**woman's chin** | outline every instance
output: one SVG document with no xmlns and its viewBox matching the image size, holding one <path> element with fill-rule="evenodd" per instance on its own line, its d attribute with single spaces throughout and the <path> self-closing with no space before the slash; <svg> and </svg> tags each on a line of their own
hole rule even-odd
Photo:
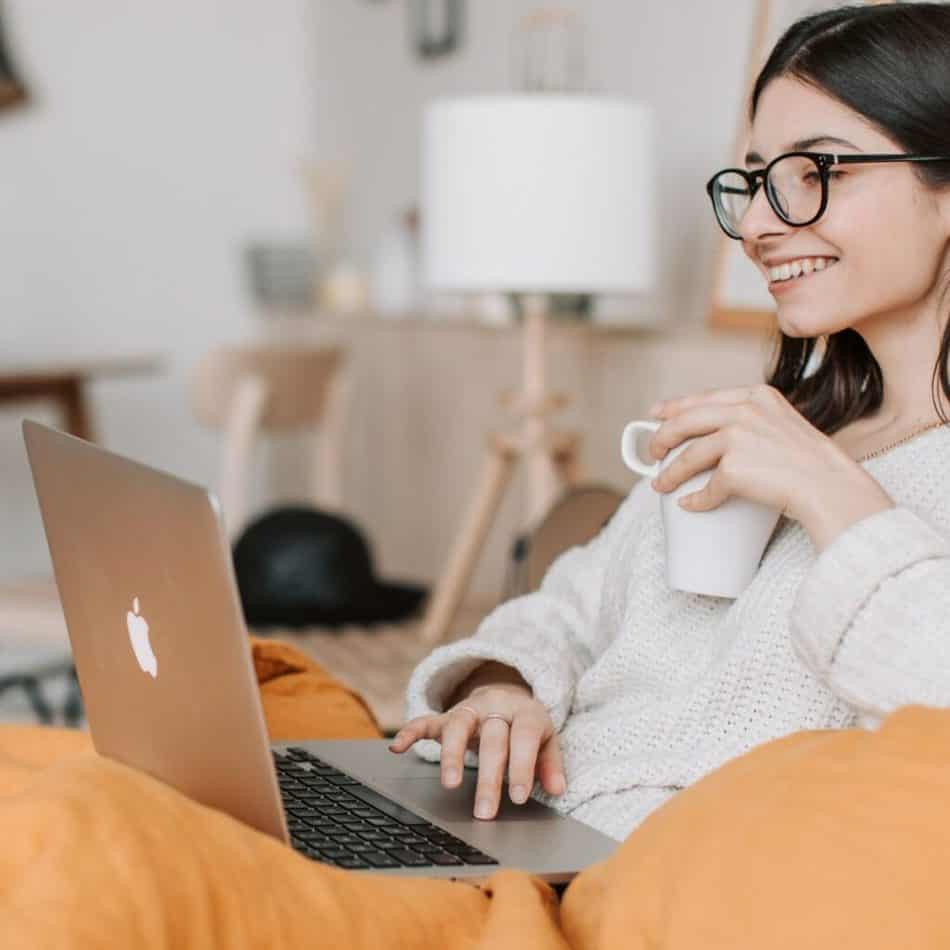
<svg viewBox="0 0 950 950">
<path fill-rule="evenodd" d="M 778 327 L 784 335 L 793 338 L 807 338 L 818 337 L 835 332 L 843 328 L 846 324 L 842 325 L 840 320 L 834 320 L 815 313 L 814 311 L 805 312 L 804 308 L 784 307 L 780 304 L 776 312 L 776 321 Z"/>
<path fill-rule="evenodd" d="M 783 335 L 792 338 L 803 338 L 817 336 L 818 334 L 810 329 L 809 322 L 801 319 L 791 319 L 782 315 L 779 310 L 776 316 L 776 321 L 779 329 Z"/>
</svg>

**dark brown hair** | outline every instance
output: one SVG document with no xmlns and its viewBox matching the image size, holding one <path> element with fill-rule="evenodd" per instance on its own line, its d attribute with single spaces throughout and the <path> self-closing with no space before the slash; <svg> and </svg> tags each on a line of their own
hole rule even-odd
<svg viewBox="0 0 950 950">
<path fill-rule="evenodd" d="M 916 2 L 842 7 L 803 18 L 792 25 L 779 40 L 757 78 L 750 100 L 750 115 L 753 119 L 764 88 L 777 77 L 790 77 L 813 86 L 857 112 L 910 153 L 950 155 L 950 5 Z M 883 396 L 883 376 L 879 365 L 858 331 L 850 328 L 823 337 L 824 349 L 816 370 L 810 366 L 819 338 L 794 338 L 780 332 L 768 383 L 781 391 L 806 419 L 828 435 L 880 408 Z M 948 320 L 932 376 L 934 407 L 946 423 L 941 396 L 950 401 L 950 324 Z M 950 188 L 950 161 L 913 166 L 923 183 L 934 189 Z"/>
</svg>

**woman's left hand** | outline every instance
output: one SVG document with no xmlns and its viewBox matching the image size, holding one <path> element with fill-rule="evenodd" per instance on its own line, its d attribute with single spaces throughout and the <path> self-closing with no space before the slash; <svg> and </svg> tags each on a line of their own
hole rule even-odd
<svg viewBox="0 0 950 950">
<path fill-rule="evenodd" d="M 742 497 L 778 510 L 788 517 L 801 522 L 820 549 L 848 525 L 894 504 L 876 481 L 827 436 L 809 423 L 773 386 L 762 385 L 737 389 L 726 389 L 660 402 L 649 413 L 662 423 L 650 442 L 651 453 L 659 460 L 686 439 L 695 438 L 654 480 L 655 489 L 667 493 L 702 471 L 714 469 L 705 488 L 679 498 L 679 505 L 691 511 L 713 510 L 732 496 Z"/>
</svg>

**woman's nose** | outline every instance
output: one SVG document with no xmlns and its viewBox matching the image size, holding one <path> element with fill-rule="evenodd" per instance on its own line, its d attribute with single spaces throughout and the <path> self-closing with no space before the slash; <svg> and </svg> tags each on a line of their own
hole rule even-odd
<svg viewBox="0 0 950 950">
<path fill-rule="evenodd" d="M 776 213 L 769 203 L 763 186 L 759 187 L 740 222 L 739 229 L 741 237 L 744 242 L 752 242 L 768 235 L 785 234 L 792 229 Z"/>
</svg>

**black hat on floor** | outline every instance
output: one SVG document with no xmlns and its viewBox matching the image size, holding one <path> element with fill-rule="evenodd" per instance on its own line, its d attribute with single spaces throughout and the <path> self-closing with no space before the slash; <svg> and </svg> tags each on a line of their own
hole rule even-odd
<svg viewBox="0 0 950 950">
<path fill-rule="evenodd" d="M 234 564 L 246 622 L 251 626 L 340 626 L 346 624 L 371 624 L 402 620 L 419 611 L 428 589 L 408 583 L 383 582 L 374 576 L 370 547 L 359 528 L 349 519 L 313 508 L 289 506 L 278 508 L 256 518 L 241 534 L 234 547 Z"/>
</svg>

